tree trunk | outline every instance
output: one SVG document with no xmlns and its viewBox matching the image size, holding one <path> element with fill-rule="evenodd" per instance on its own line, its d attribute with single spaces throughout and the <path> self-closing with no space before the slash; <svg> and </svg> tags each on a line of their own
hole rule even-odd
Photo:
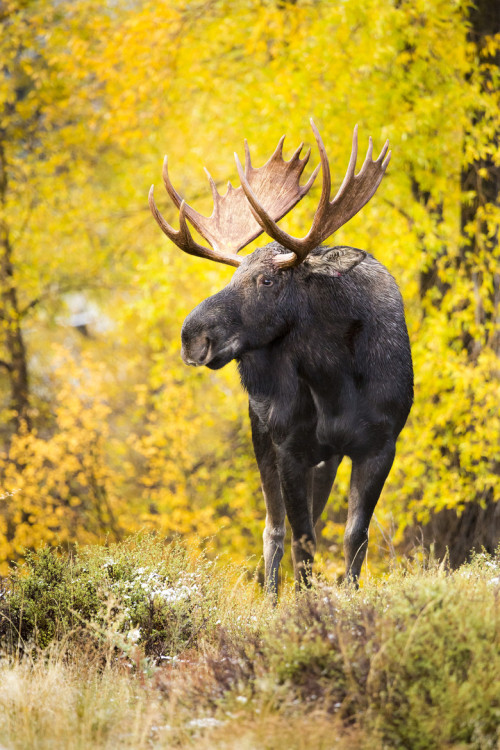
<svg viewBox="0 0 500 750">
<path fill-rule="evenodd" d="M 463 192 L 473 191 L 475 196 L 473 201 L 462 203 L 461 224 L 463 239 L 461 262 L 466 269 L 469 262 L 468 257 L 476 257 L 481 249 L 477 245 L 478 237 L 488 244 L 486 251 L 492 259 L 492 305 L 497 321 L 488 321 L 479 293 L 475 294 L 475 321 L 486 331 L 486 323 L 491 322 L 489 339 L 486 334 L 480 341 L 465 330 L 461 341 L 472 362 L 476 360 L 482 348 L 487 345 L 500 357 L 500 331 L 498 325 L 498 312 L 500 305 L 500 274 L 493 264 L 498 248 L 498 234 L 488 238 L 485 225 L 478 217 L 478 212 L 488 204 L 498 205 L 500 184 L 500 168 L 495 165 L 491 156 L 471 162 L 461 172 L 461 187 Z M 492 489 L 480 505 L 478 499 L 472 499 L 461 512 L 449 508 L 433 515 L 430 522 L 422 529 L 410 529 L 406 535 L 407 541 L 422 543 L 426 546 L 432 545 L 437 556 L 442 557 L 448 552 L 450 564 L 454 567 L 466 561 L 474 551 L 484 550 L 493 554 L 500 542 L 500 504 Z M 470 26 L 467 40 L 475 45 L 478 52 L 484 48 L 485 38 L 500 33 L 500 3 L 496 0 L 476 0 L 469 13 Z M 434 266 L 421 279 L 421 293 L 425 294 L 431 286 L 441 286 Z M 481 278 L 471 267 L 470 275 L 475 291 L 479 290 Z M 483 60 L 492 66 L 500 66 L 500 56 L 498 52 Z M 466 234 L 465 228 L 472 223 L 476 224 L 477 230 L 472 236 Z M 490 81 L 485 78 L 483 85 L 488 86 Z M 479 123 L 480 113 L 475 121 Z"/>
<path fill-rule="evenodd" d="M 461 177 L 461 187 L 463 192 L 473 191 L 475 195 L 474 200 L 462 204 L 461 217 L 461 225 L 463 237 L 462 256 L 463 263 L 467 264 L 468 254 L 474 256 L 479 250 L 476 237 L 481 236 L 487 245 L 486 249 L 494 260 L 499 241 L 498 234 L 487 239 L 486 225 L 477 218 L 478 212 L 488 204 L 498 205 L 500 189 L 500 167 L 494 164 L 492 156 L 489 155 L 464 167 Z M 471 8 L 469 16 L 471 24 L 468 35 L 468 41 L 476 46 L 478 52 L 484 49 L 486 37 L 500 33 L 500 3 L 495 0 L 476 0 L 475 5 Z M 466 332 L 464 336 L 464 345 L 473 360 L 477 357 L 483 345 L 487 344 L 500 357 L 500 332 L 497 327 L 487 341 L 476 341 Z M 497 268 L 492 268 L 493 286 L 492 290 L 494 314 L 498 317 L 498 312 L 500 305 L 500 274 Z M 488 322 L 480 296 L 475 293 L 475 311 L 476 323 L 483 326 Z M 486 64 L 500 68 L 500 51 L 483 58 Z M 477 292 L 481 281 L 477 272 L 471 271 L 471 277 Z M 465 229 L 469 224 L 476 224 L 477 230 L 472 237 L 466 234 Z M 493 85 L 490 74 L 483 82 L 484 87 Z M 479 122 L 480 116 L 475 121 Z"/>
<path fill-rule="evenodd" d="M 10 380 L 11 394 L 11 407 L 14 413 L 12 419 L 14 427 L 17 431 L 22 424 L 30 429 L 29 404 L 29 384 L 26 349 L 21 326 L 21 320 L 14 278 L 12 258 L 12 247 L 7 223 L 3 214 L 0 219 L 0 297 L 1 301 L 0 322 L 3 330 L 4 340 L 4 345 L 8 358 L 0 363 L 7 372 Z M 4 215 L 8 185 L 7 166 L 4 145 L 0 140 L 0 206 Z"/>
</svg>

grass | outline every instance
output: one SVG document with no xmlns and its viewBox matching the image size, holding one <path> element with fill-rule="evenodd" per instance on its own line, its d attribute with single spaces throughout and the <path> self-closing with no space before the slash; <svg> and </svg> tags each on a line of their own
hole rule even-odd
<svg viewBox="0 0 500 750">
<path fill-rule="evenodd" d="M 11 750 L 30 748 L 119 748 L 275 749 L 420 748 L 495 750 L 500 746 L 500 558 L 481 555 L 454 573 L 437 564 L 405 563 L 384 580 L 368 580 L 360 591 L 320 582 L 296 598 L 288 589 L 274 610 L 245 571 L 210 560 L 192 550 L 145 535 L 111 547 L 94 547 L 77 551 L 72 557 L 44 549 L 30 556 L 25 566 L 6 581 L 0 604 L 0 747 Z"/>
</svg>

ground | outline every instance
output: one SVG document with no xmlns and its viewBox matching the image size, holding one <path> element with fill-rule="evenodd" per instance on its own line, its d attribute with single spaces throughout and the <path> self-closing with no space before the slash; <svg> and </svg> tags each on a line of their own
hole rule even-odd
<svg viewBox="0 0 500 750">
<path fill-rule="evenodd" d="M 402 561 L 384 578 L 364 580 L 360 590 L 318 580 L 311 589 L 296 596 L 286 584 L 278 606 L 273 608 L 248 572 L 175 543 L 169 545 L 154 537 L 135 537 L 118 546 L 86 548 L 69 556 L 44 549 L 30 557 L 25 567 L 5 581 L 0 606 L 0 747 L 12 750 L 31 748 L 147 748 L 294 749 L 395 748 L 498 748 L 500 737 L 500 559 L 482 554 L 456 571 L 424 560 Z"/>
</svg>

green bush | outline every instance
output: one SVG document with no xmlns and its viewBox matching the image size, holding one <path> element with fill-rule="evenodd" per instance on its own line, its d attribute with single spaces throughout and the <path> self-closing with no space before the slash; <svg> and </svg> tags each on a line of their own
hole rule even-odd
<svg viewBox="0 0 500 750">
<path fill-rule="evenodd" d="M 359 725 L 383 747 L 419 749 L 452 747 L 498 748 L 500 720 L 500 560 L 479 555 L 473 562 L 453 573 L 437 566 L 394 574 L 387 582 L 370 583 L 359 592 L 345 587 L 334 589 L 319 585 L 299 597 L 296 603 L 284 607 L 261 637 L 234 642 L 229 636 L 224 641 L 224 659 L 233 666 L 234 678 L 231 682 L 227 667 L 221 675 L 216 656 L 212 662 L 215 679 L 222 681 L 228 690 L 243 691 L 255 701 L 273 705 L 275 710 L 289 710 L 291 705 L 321 705 L 327 712 L 337 715 L 347 724 Z"/>
<path fill-rule="evenodd" d="M 194 555 L 176 543 L 168 544 L 151 535 L 133 537 L 126 542 L 105 547 L 87 547 L 70 555 L 47 548 L 27 554 L 26 561 L 10 578 L 0 604 L 0 637 L 3 650 L 9 652 L 44 648 L 53 642 L 65 638 L 97 647 L 105 643 L 119 647 L 125 652 L 135 646 L 140 646 L 146 656 L 167 659 L 187 648 L 200 631 L 210 632 L 218 618 L 218 602 L 222 572 L 202 555 Z"/>
</svg>

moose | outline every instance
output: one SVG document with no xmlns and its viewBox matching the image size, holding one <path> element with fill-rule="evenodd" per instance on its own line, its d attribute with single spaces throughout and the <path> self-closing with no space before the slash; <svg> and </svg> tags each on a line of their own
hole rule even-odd
<svg viewBox="0 0 500 750">
<path fill-rule="evenodd" d="M 357 585 L 367 547 L 370 520 L 394 460 L 396 440 L 407 419 L 413 400 L 413 367 L 402 298 L 391 273 L 369 253 L 352 247 L 321 244 L 360 210 L 376 192 L 391 157 L 388 141 L 374 162 L 372 138 L 361 170 L 355 175 L 357 155 L 357 125 L 354 130 L 351 154 L 345 178 L 332 201 L 329 161 L 321 136 L 311 119 L 321 161 L 305 185 L 299 183 L 312 149 L 301 159 L 302 143 L 288 162 L 283 157 L 283 136 L 265 166 L 253 168 L 245 140 L 245 168 L 234 154 L 241 186 L 220 195 L 208 171 L 215 209 L 209 218 L 198 213 L 183 200 L 170 181 L 166 156 L 162 173 L 168 195 L 179 211 L 180 228 L 176 230 L 160 215 L 150 188 L 149 207 L 162 230 L 182 251 L 237 268 L 228 286 L 202 302 L 187 316 L 181 330 L 182 358 L 186 364 L 216 370 L 236 359 L 243 386 L 248 394 L 252 437 L 266 505 L 266 519 L 263 537 L 266 590 L 276 598 L 278 591 L 278 570 L 284 552 L 285 522 L 287 517 L 292 531 L 292 554 L 296 586 L 309 585 L 316 545 L 315 525 L 325 507 L 341 460 L 348 455 L 352 464 L 344 549 L 347 579 Z M 321 166 L 323 191 L 309 231 L 303 239 L 291 236 L 276 224 L 309 192 Z M 264 231 L 273 241 L 243 258 L 236 254 Z M 193 239 L 187 220 L 208 243 L 208 248 Z"/>
</svg>

